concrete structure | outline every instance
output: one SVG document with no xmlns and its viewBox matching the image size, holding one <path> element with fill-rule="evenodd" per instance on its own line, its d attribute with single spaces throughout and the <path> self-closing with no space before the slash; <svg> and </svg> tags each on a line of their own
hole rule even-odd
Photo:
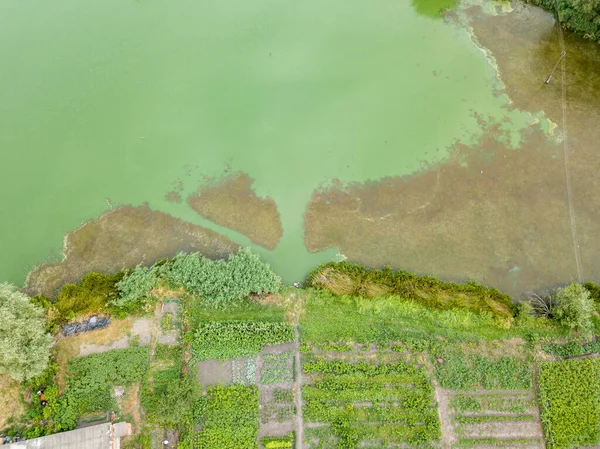
<svg viewBox="0 0 600 449">
<path fill-rule="evenodd" d="M 65 432 L 38 438 L 10 444 L 1 447 L 11 449 L 120 449 L 120 438 L 131 433 L 131 425 L 124 422 L 114 424 L 110 423 L 105 423 Z"/>
</svg>

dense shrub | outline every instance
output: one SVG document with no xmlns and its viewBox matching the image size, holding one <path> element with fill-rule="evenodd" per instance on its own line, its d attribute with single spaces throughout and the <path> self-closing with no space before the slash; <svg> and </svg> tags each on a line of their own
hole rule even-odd
<svg viewBox="0 0 600 449">
<path fill-rule="evenodd" d="M 496 289 L 488 288 L 475 282 L 471 282 L 464 284 L 445 282 L 433 277 L 420 276 L 404 271 L 394 271 L 387 267 L 381 270 L 369 269 L 359 265 L 345 262 L 329 262 L 313 270 L 308 276 L 305 282 L 305 286 L 327 289 L 337 295 L 348 295 L 370 297 L 378 297 L 393 295 L 422 304 L 428 307 L 443 310 L 458 308 L 466 309 L 476 313 L 483 313 L 493 316 L 496 320 L 504 325 L 509 326 L 516 311 L 516 307 L 509 296 L 500 292 Z"/>
<path fill-rule="evenodd" d="M 44 372 L 48 364 L 52 339 L 46 331 L 46 321 L 42 309 L 31 303 L 27 296 L 16 291 L 14 286 L 7 284 L 0 284 L 0 373 L 6 373 L 14 379 L 19 380 L 28 379 L 39 375 Z"/>
<path fill-rule="evenodd" d="M 587 334 L 591 333 L 593 326 L 591 319 L 592 313 L 595 307 L 588 290 L 578 283 L 573 283 L 565 287 L 558 288 L 553 295 L 554 305 L 552 312 L 552 316 L 556 321 L 572 330 L 578 331 Z"/>
<path fill-rule="evenodd" d="M 201 296 L 206 304 L 218 307 L 246 297 L 251 293 L 276 293 L 279 289 L 281 281 L 268 264 L 263 263 L 258 256 L 254 254 L 247 248 L 243 248 L 236 254 L 230 254 L 226 261 L 222 260 L 212 261 L 198 253 L 182 254 L 177 255 L 174 260 L 160 268 L 162 274 L 174 287 L 182 287 L 190 293 Z"/>
<path fill-rule="evenodd" d="M 591 358 L 579 360 L 570 360 L 542 364 L 538 381 L 540 390 L 539 400 L 544 431 L 549 448 L 566 448 L 586 446 L 595 446 L 600 444 L 600 359 Z"/>
<path fill-rule="evenodd" d="M 120 272 L 115 274 L 106 274 L 91 272 L 83 276 L 80 282 L 73 284 L 64 284 L 59 292 L 55 303 L 52 307 L 52 317 L 54 322 L 58 324 L 64 323 L 79 315 L 102 312 L 108 311 L 108 303 L 117 299 L 118 295 L 117 284 L 123 277 L 124 274 Z"/>
<path fill-rule="evenodd" d="M 138 265 L 135 269 L 129 270 L 121 280 L 116 285 L 119 294 L 117 298 L 111 301 L 111 305 L 118 310 L 130 312 L 137 310 L 144 309 L 151 301 L 151 290 L 157 286 L 159 282 L 158 277 L 158 268 L 152 266 L 151 268 Z"/>
<path fill-rule="evenodd" d="M 225 321 L 223 322 L 210 322 L 200 324 L 195 332 L 191 350 L 195 360 L 222 359 L 220 360 L 246 357 L 258 354 L 265 345 L 282 343 L 294 340 L 293 328 L 288 324 L 284 323 L 241 321 Z"/>
<path fill-rule="evenodd" d="M 600 285 L 595 284 L 591 282 L 587 282 L 583 284 L 584 288 L 587 289 L 590 294 L 590 298 L 594 301 L 595 304 L 597 309 L 600 310 Z"/>
</svg>

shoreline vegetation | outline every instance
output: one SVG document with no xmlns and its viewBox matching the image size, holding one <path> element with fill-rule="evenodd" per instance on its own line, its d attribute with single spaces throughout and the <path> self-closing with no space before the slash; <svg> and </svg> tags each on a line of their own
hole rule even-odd
<svg viewBox="0 0 600 449">
<path fill-rule="evenodd" d="M 378 447 L 382 444 L 436 445 L 476 447 L 480 444 L 500 444 L 508 437 L 498 429 L 512 426 L 508 436 L 515 446 L 546 443 L 552 449 L 600 443 L 600 392 L 589 373 L 600 373 L 600 314 L 600 287 L 591 283 L 566 285 L 549 293 L 535 292 L 516 304 L 509 295 L 474 282 L 454 283 L 389 268 L 371 269 L 345 262 L 330 262 L 315 268 L 298 288 L 283 285 L 277 274 L 246 247 L 224 259 L 211 260 L 198 253 L 182 253 L 173 258 L 114 273 L 87 273 L 76 283 L 63 284 L 55 297 L 26 296 L 5 283 L 0 291 L 0 317 L 9 319 L 8 310 L 18 301 L 26 320 L 9 334 L 0 332 L 0 377 L 13 380 L 0 383 L 0 399 L 19 397 L 19 403 L 0 424 L 0 434 L 13 438 L 33 438 L 73 429 L 85 422 L 108 416 L 133 423 L 134 435 L 121 442 L 125 448 L 152 448 L 168 435 L 178 448 L 292 448 L 301 434 L 304 449 Z M 95 317 L 110 318 L 109 328 L 65 336 L 63 326 Z M 579 394 L 587 398 L 567 422 L 561 416 Z M 33 353 L 26 335 L 35 333 L 42 342 Z M 300 400 L 296 388 L 296 368 L 303 377 Z M 555 372 L 573 376 L 557 384 L 552 381 Z M 43 391 L 44 405 L 36 398 L 37 391 Z"/>
<path fill-rule="evenodd" d="M 596 0 L 524 0 L 527 2 L 545 9 L 557 16 L 563 27 L 583 37 L 600 43 L 600 1 Z"/>
</svg>

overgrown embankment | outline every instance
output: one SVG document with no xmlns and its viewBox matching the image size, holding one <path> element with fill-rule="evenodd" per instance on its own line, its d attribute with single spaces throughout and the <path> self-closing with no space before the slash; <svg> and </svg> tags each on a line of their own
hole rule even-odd
<svg viewBox="0 0 600 449">
<path fill-rule="evenodd" d="M 304 283 L 308 287 L 324 288 L 337 295 L 356 295 L 374 298 L 393 295 L 439 310 L 464 309 L 480 314 L 486 313 L 492 316 L 500 323 L 505 326 L 510 326 L 515 312 L 515 307 L 509 295 L 474 282 L 462 284 L 442 281 L 434 277 L 420 276 L 404 271 L 394 271 L 389 268 L 379 269 L 369 269 L 362 266 L 345 262 L 331 262 L 320 266 L 311 272 Z"/>
</svg>

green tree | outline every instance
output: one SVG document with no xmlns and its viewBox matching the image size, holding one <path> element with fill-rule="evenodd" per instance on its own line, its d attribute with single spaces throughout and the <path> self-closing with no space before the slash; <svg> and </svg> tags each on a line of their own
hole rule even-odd
<svg viewBox="0 0 600 449">
<path fill-rule="evenodd" d="M 5 283 L 0 285 L 0 342 L 0 372 L 8 373 L 13 379 L 20 381 L 34 377 L 42 373 L 48 365 L 49 351 L 52 344 L 52 337 L 46 331 L 46 321 L 43 309 L 31 303 L 27 296 L 17 291 L 14 286 Z"/>
<path fill-rule="evenodd" d="M 591 317 L 595 307 L 588 290 L 582 285 L 578 283 L 573 283 L 568 286 L 556 289 L 554 296 L 554 305 L 552 311 L 553 317 L 561 324 L 573 330 L 589 334 L 593 328 Z"/>
</svg>

